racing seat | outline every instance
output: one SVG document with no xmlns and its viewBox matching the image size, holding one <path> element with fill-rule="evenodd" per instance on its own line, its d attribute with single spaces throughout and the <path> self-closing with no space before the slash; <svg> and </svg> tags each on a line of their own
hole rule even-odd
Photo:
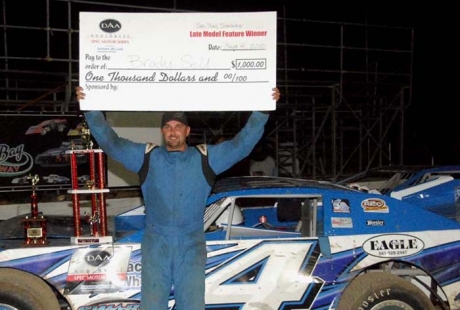
<svg viewBox="0 0 460 310">
<path fill-rule="evenodd" d="M 302 198 L 283 198 L 278 200 L 277 205 L 277 217 L 279 222 L 293 222 L 301 220 L 301 208 L 302 202 L 306 200 Z"/>
<path fill-rule="evenodd" d="M 277 205 L 277 216 L 279 222 L 296 222 L 295 226 L 294 231 L 301 233 L 301 236 L 309 236 L 310 226 L 310 215 L 309 217 L 311 203 L 310 199 L 300 198 L 284 198 L 278 200 Z"/>
</svg>

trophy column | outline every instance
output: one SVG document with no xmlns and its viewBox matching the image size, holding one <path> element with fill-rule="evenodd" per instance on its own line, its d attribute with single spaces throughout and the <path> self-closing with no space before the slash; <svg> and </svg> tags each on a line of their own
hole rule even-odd
<svg viewBox="0 0 460 310">
<path fill-rule="evenodd" d="M 47 237 L 47 219 L 38 210 L 38 198 L 36 192 L 36 184 L 38 183 L 39 179 L 38 175 L 33 176 L 29 175 L 27 179 L 31 180 L 32 185 L 31 206 L 31 212 L 30 216 L 26 216 L 23 220 L 25 238 L 24 245 L 27 246 L 39 246 L 48 244 Z"/>
<path fill-rule="evenodd" d="M 92 149 L 93 144 L 90 138 L 90 131 L 85 125 L 82 131 L 82 137 L 86 145 L 86 149 L 76 149 L 74 148 L 65 152 L 70 154 L 71 160 L 72 189 L 68 191 L 72 196 L 74 224 L 74 235 L 71 239 L 71 243 L 77 244 L 92 243 L 106 243 L 113 242 L 112 236 L 108 236 L 106 210 L 106 200 L 105 193 L 110 192 L 105 186 L 105 165 L 104 152 L 100 149 Z M 80 208 L 80 195 L 88 193 L 91 197 L 91 214 L 85 214 L 85 218 L 86 222 L 89 226 L 89 235 L 83 235 L 82 230 Z M 78 181 L 78 173 L 77 156 L 88 156 L 89 167 L 90 173 L 89 172 L 90 179 L 86 181 L 85 187 L 81 188 Z"/>
</svg>

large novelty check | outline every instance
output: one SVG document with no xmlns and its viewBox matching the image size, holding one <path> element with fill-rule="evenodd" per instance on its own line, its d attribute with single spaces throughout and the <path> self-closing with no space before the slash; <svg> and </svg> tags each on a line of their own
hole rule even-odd
<svg viewBox="0 0 460 310">
<path fill-rule="evenodd" d="M 275 102 L 271 96 L 273 87 L 276 87 L 276 12 L 228 13 L 116 13 L 80 12 L 80 52 L 79 85 L 83 87 L 87 97 L 79 103 L 82 110 L 140 111 L 168 111 L 173 110 L 196 111 L 208 111 L 275 110 Z"/>
</svg>

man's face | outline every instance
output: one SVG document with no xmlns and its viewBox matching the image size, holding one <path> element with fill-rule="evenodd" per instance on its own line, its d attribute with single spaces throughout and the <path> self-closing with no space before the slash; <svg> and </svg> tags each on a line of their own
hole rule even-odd
<svg viewBox="0 0 460 310">
<path fill-rule="evenodd" d="M 167 151 L 184 151 L 186 148 L 186 139 L 189 135 L 190 131 L 190 127 L 183 124 L 183 123 L 173 120 L 171 120 L 165 124 L 161 130 L 166 146 Z"/>
</svg>

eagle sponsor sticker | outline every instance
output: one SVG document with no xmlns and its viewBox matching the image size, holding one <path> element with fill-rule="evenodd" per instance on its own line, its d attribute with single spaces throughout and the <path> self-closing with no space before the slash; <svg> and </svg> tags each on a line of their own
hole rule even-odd
<svg viewBox="0 0 460 310">
<path fill-rule="evenodd" d="M 331 217 L 331 224 L 333 228 L 353 228 L 353 225 L 352 218 L 346 217 Z"/>
<path fill-rule="evenodd" d="M 364 212 L 383 213 L 389 213 L 389 208 L 384 200 L 379 198 L 370 198 L 363 200 L 361 203 L 361 207 L 363 208 Z"/>
<path fill-rule="evenodd" d="M 364 251 L 370 255 L 377 257 L 388 258 L 396 258 L 409 256 L 414 255 L 422 251 L 425 246 L 424 242 L 420 239 L 414 236 L 403 234 L 389 234 L 387 235 L 381 235 L 373 237 L 369 239 L 364 242 L 362 247 Z"/>
</svg>

